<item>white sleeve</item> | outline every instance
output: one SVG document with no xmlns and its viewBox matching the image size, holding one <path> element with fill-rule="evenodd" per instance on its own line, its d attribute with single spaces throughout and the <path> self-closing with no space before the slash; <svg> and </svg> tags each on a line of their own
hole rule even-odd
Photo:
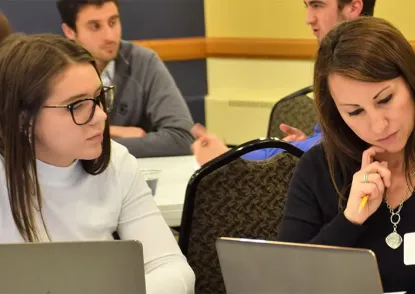
<svg viewBox="0 0 415 294">
<path fill-rule="evenodd" d="M 143 246 L 147 293 L 152 294 L 176 294 L 194 293 L 195 276 L 186 259 L 182 254 L 176 241 L 170 229 L 167 225 L 160 211 L 157 207 L 150 190 L 145 181 L 139 169 L 137 160 L 129 154 L 122 158 L 117 164 L 121 167 L 119 176 L 124 178 L 124 180 L 119 178 L 122 184 L 126 178 L 130 178 L 130 186 L 123 186 L 124 192 L 122 206 L 119 219 L 118 230 L 121 239 L 132 239 L 139 240 Z"/>
</svg>

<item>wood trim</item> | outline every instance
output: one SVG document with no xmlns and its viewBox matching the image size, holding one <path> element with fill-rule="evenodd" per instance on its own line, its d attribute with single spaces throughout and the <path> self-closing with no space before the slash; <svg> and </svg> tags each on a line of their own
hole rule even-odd
<svg viewBox="0 0 415 294">
<path fill-rule="evenodd" d="M 292 39 L 276 39 L 254 38 L 213 38 L 195 37 L 193 38 L 163 39 L 133 41 L 134 43 L 151 49 L 157 52 L 163 61 L 179 61 L 201 59 L 212 57 L 221 58 L 239 58 L 262 59 L 284 59 L 307 60 L 313 59 L 317 50 L 317 45 L 316 41 L 307 39 L 300 40 Z"/>
<path fill-rule="evenodd" d="M 278 59 L 301 60 L 313 60 L 317 52 L 318 45 L 316 41 L 312 39 L 281 39 L 249 38 L 213 38 L 195 37 L 193 38 L 163 39 L 155 40 L 132 41 L 135 43 L 151 49 L 157 52 L 163 61 L 182 61 L 199 59 L 203 59 L 211 57 L 220 58 L 236 58 L 259 59 Z M 415 40 L 409 42 L 415 50 Z"/>
<path fill-rule="evenodd" d="M 180 61 L 189 60 L 202 59 L 206 58 L 206 54 L 205 37 L 194 37 L 192 38 L 163 39 L 155 40 L 147 40 L 133 41 L 133 43 L 149 48 L 157 52 L 163 61 Z"/>
<path fill-rule="evenodd" d="M 285 59 L 308 60 L 314 59 L 314 57 L 317 51 L 317 42 L 314 40 L 302 39 L 304 40 L 286 39 L 274 39 L 252 38 L 208 38 L 206 42 L 206 51 L 208 57 L 244 58 L 277 59 Z"/>
</svg>

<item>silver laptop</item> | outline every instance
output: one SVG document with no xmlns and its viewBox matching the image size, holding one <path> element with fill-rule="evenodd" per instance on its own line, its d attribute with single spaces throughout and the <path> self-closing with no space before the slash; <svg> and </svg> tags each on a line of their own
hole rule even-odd
<svg viewBox="0 0 415 294">
<path fill-rule="evenodd" d="M 354 249 L 335 247 L 277 242 L 271 242 L 256 240 L 221 238 L 215 243 L 226 288 L 228 294 L 252 294 L 279 293 L 290 294 L 313 293 L 348 294 L 352 293 L 379 294 L 383 292 L 378 266 L 374 253 L 369 250 Z"/>
<path fill-rule="evenodd" d="M 145 294 L 145 277 L 142 244 L 137 241 L 100 241 L 96 242 L 77 242 L 43 243 L 0 244 L 0 293 L 15 294 L 76 294 L 128 294 Z"/>
</svg>

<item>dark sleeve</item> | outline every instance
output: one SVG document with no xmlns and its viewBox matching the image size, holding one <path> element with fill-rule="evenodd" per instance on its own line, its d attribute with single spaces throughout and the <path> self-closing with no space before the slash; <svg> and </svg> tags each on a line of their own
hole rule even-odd
<svg viewBox="0 0 415 294">
<path fill-rule="evenodd" d="M 147 99 L 146 115 L 150 120 L 154 130 L 141 138 L 119 138 L 115 140 L 127 147 L 130 153 L 136 157 L 152 157 L 167 156 L 190 155 L 191 151 L 190 147 L 194 140 L 190 132 L 193 125 L 193 121 L 189 110 L 184 99 L 176 85 L 175 81 L 158 55 L 154 54 L 150 62 L 144 86 L 145 92 Z"/>
<path fill-rule="evenodd" d="M 338 197 L 335 191 L 329 175 L 327 165 L 323 159 L 322 147 L 319 145 L 306 152 L 300 160 L 292 178 L 289 188 L 283 218 L 277 238 L 279 241 L 299 243 L 306 243 L 335 246 L 350 247 L 354 247 L 358 239 L 367 228 L 364 226 L 356 225 L 347 220 L 343 213 L 337 213 L 337 205 Z"/>
</svg>

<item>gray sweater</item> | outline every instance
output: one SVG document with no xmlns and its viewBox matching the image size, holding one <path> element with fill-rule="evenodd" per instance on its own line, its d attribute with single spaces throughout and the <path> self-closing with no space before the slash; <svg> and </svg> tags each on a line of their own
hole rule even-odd
<svg viewBox="0 0 415 294">
<path fill-rule="evenodd" d="M 120 126 L 135 126 L 144 129 L 148 134 L 141 138 L 121 138 L 115 140 L 128 148 L 129 152 L 136 157 L 174 156 L 191 154 L 190 148 L 193 138 L 190 132 L 193 122 L 188 108 L 169 71 L 156 53 L 148 49 L 136 45 L 130 42 L 122 41 L 120 51 L 115 61 L 115 90 L 114 107 L 109 116 L 110 124 Z"/>
</svg>

